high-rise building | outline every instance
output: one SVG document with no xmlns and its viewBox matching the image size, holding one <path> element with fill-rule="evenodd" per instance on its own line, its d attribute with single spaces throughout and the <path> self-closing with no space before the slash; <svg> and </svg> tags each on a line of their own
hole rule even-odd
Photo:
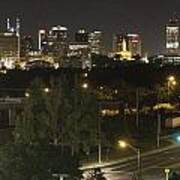
<svg viewBox="0 0 180 180">
<path fill-rule="evenodd" d="M 0 51 L 1 57 L 18 57 L 18 38 L 15 33 L 11 33 L 7 32 L 8 33 L 0 33 Z"/>
<path fill-rule="evenodd" d="M 32 37 L 28 35 L 29 36 L 23 36 L 21 39 L 21 56 L 25 56 L 29 54 L 30 52 L 34 50 L 34 42 Z"/>
<path fill-rule="evenodd" d="M 175 17 L 173 17 L 173 18 L 169 20 L 169 22 L 166 26 L 166 50 L 168 54 L 178 54 L 179 52 L 179 45 L 180 31 L 179 22 L 177 18 Z"/>
<path fill-rule="evenodd" d="M 79 31 L 75 33 L 75 41 L 70 43 L 69 44 L 68 53 L 68 57 L 76 57 L 80 59 L 85 59 L 89 57 L 90 50 L 89 41 L 88 43 L 89 37 L 89 33 L 84 29 L 79 29 L 81 30 L 77 30 Z"/>
<path fill-rule="evenodd" d="M 15 27 L 13 27 L 11 26 L 11 22 L 10 18 L 7 18 L 6 23 L 6 31 L 0 33 L 0 50 L 1 58 L 7 58 L 11 57 L 18 58 L 20 57 L 20 19 L 18 18 L 16 18 L 16 22 Z"/>
<path fill-rule="evenodd" d="M 128 50 L 131 52 L 132 56 L 132 57 L 141 56 L 142 52 L 141 51 L 141 39 L 139 35 L 140 34 L 127 34 L 127 40 Z"/>
<path fill-rule="evenodd" d="M 38 47 L 39 51 L 43 52 L 44 50 L 44 48 L 45 50 L 48 43 L 47 40 L 47 35 L 46 30 L 42 29 L 40 31 L 39 29 L 38 38 Z"/>
<path fill-rule="evenodd" d="M 141 56 L 141 40 L 139 35 L 137 34 L 115 34 L 113 38 L 113 52 L 116 57 L 121 60 L 121 59 L 132 60 L 137 56 Z"/>
<path fill-rule="evenodd" d="M 89 40 L 89 33 L 84 29 L 80 29 L 79 31 L 75 33 L 75 37 L 74 42 L 69 43 L 68 54 L 68 58 L 70 59 L 69 63 L 73 66 L 75 67 L 86 68 L 91 68 L 90 47 L 88 40 Z"/>
<path fill-rule="evenodd" d="M 48 54 L 46 53 L 51 53 L 57 57 L 62 57 L 67 55 L 68 45 L 68 29 L 65 27 L 58 25 L 53 27 L 47 32 L 44 30 L 40 30 L 39 33 L 39 43 L 38 41 L 39 46 L 39 50 L 43 53 Z"/>
<path fill-rule="evenodd" d="M 80 29 L 79 31 L 75 33 L 75 42 L 82 43 L 88 43 L 88 41 L 89 33 L 85 31 L 87 30 L 84 29 Z"/>
<path fill-rule="evenodd" d="M 94 31 L 90 33 L 89 34 L 89 38 L 88 40 L 90 48 L 91 54 L 102 54 L 103 46 L 103 35 L 102 31 Z"/>
<path fill-rule="evenodd" d="M 113 51 L 114 53 L 119 52 L 123 50 L 123 40 L 125 39 L 125 35 L 121 34 L 117 34 L 113 36 Z"/>
</svg>

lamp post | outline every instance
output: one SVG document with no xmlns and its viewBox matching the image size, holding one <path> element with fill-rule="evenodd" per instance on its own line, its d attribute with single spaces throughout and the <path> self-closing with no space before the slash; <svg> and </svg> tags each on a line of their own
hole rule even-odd
<svg viewBox="0 0 180 180">
<path fill-rule="evenodd" d="M 119 147 L 124 148 L 128 147 L 134 151 L 137 155 L 137 167 L 138 173 L 140 176 L 141 168 L 141 153 L 140 148 L 137 148 L 126 142 L 121 140 L 118 141 Z"/>
<path fill-rule="evenodd" d="M 82 86 L 83 89 L 88 89 L 88 83 L 83 83 Z"/>
<path fill-rule="evenodd" d="M 136 127 L 139 128 L 139 90 L 137 87 L 136 92 Z"/>
<path fill-rule="evenodd" d="M 98 119 L 98 137 L 99 135 L 98 144 L 98 163 L 101 164 L 102 162 L 102 150 L 101 137 L 101 120 L 99 116 Z"/>
<path fill-rule="evenodd" d="M 165 180 L 169 180 L 169 177 L 170 169 L 165 168 L 167 169 L 163 170 L 165 171 L 165 176 L 166 174 Z"/>
<path fill-rule="evenodd" d="M 159 104 L 160 103 L 159 96 L 160 93 L 158 91 L 158 95 L 157 99 L 158 103 L 157 118 L 157 139 L 156 137 L 157 141 L 157 148 L 161 147 L 160 146 L 160 142 L 161 128 L 161 116 Z M 168 97 L 168 103 L 170 100 L 170 92 L 171 88 L 175 87 L 177 83 L 177 82 L 174 76 L 173 77 L 172 75 L 168 77 L 167 80 L 167 89 L 168 93 L 167 91 Z"/>
<path fill-rule="evenodd" d="M 168 99 L 169 101 L 170 92 L 171 88 L 175 87 L 177 83 L 175 77 L 171 75 L 171 77 L 170 75 L 167 79 L 167 85 L 168 95 Z"/>
<path fill-rule="evenodd" d="M 161 147 L 160 146 L 160 142 L 161 128 L 161 115 L 159 111 L 159 110 L 158 108 L 157 121 L 157 148 Z"/>
</svg>

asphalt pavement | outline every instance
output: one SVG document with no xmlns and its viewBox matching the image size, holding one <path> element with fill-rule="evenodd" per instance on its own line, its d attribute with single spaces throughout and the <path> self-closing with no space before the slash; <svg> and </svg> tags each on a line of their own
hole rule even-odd
<svg viewBox="0 0 180 180">
<path fill-rule="evenodd" d="M 152 151 L 146 153 L 141 155 L 141 174 L 144 180 L 164 180 L 165 178 L 165 174 L 164 169 L 169 168 L 171 172 L 175 170 L 180 170 L 180 146 L 178 145 L 174 145 L 168 147 Z M 114 161 L 111 163 L 106 163 L 99 165 L 104 173 L 108 180 L 131 180 L 134 175 L 138 173 L 137 164 L 137 156 L 134 156 L 130 157 L 124 158 L 121 160 Z"/>
</svg>

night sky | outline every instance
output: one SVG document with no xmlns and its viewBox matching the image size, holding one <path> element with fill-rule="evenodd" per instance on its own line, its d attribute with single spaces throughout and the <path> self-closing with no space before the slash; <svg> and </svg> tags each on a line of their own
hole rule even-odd
<svg viewBox="0 0 180 180">
<path fill-rule="evenodd" d="M 3 27 L 3 23 L 5 23 L 5 17 L 12 17 L 18 14 L 22 19 L 22 28 L 24 33 L 32 34 L 34 36 L 36 35 L 38 28 L 50 27 L 50 26 L 59 24 L 67 26 L 71 33 L 75 31 L 80 27 L 84 27 L 90 29 L 99 29 L 104 31 L 106 40 L 106 44 L 111 48 L 112 34 L 123 31 L 140 33 L 142 37 L 144 45 L 144 50 L 150 52 L 151 54 L 154 53 L 162 52 L 164 48 L 164 26 L 168 21 L 168 20 L 175 12 L 180 14 L 180 0 L 0 0 L 0 6 L 1 30 Z"/>
</svg>

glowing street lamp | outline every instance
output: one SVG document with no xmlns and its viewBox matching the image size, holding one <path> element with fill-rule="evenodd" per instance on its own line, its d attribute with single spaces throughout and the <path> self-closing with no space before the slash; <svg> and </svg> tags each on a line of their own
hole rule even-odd
<svg viewBox="0 0 180 180">
<path fill-rule="evenodd" d="M 88 77 L 88 73 L 84 73 L 84 77 Z"/>
<path fill-rule="evenodd" d="M 169 82 L 171 82 L 175 81 L 175 77 L 173 76 L 169 76 L 168 79 Z"/>
<path fill-rule="evenodd" d="M 163 170 L 165 171 L 166 178 L 164 179 L 169 180 L 169 177 L 170 169 L 165 168 L 167 169 Z"/>
<path fill-rule="evenodd" d="M 25 98 L 26 96 L 27 98 L 31 96 L 30 95 L 27 91 L 25 94 Z"/>
<path fill-rule="evenodd" d="M 50 89 L 48 88 L 44 88 L 44 92 L 47 93 L 51 92 L 50 91 Z"/>
<path fill-rule="evenodd" d="M 180 143 L 180 136 L 179 134 L 176 138 L 177 142 Z"/>
<path fill-rule="evenodd" d="M 126 148 L 127 147 L 127 143 L 125 141 L 119 140 L 118 143 L 121 148 Z"/>
<path fill-rule="evenodd" d="M 118 141 L 119 147 L 124 148 L 128 147 L 132 149 L 136 154 L 137 152 L 137 163 L 138 173 L 140 173 L 141 163 L 141 153 L 140 148 L 137 148 L 133 146 L 125 141 L 120 140 Z"/>
<path fill-rule="evenodd" d="M 172 87 L 177 85 L 177 84 L 176 80 L 174 76 L 169 76 L 167 79 L 168 86 L 168 90 Z"/>
<path fill-rule="evenodd" d="M 177 84 L 177 82 L 174 76 L 173 77 L 172 75 L 168 77 L 167 80 L 167 84 L 168 94 L 168 98 L 170 94 L 170 89 L 174 88 Z"/>
<path fill-rule="evenodd" d="M 83 89 L 88 89 L 88 83 L 83 83 L 82 86 Z"/>
</svg>

